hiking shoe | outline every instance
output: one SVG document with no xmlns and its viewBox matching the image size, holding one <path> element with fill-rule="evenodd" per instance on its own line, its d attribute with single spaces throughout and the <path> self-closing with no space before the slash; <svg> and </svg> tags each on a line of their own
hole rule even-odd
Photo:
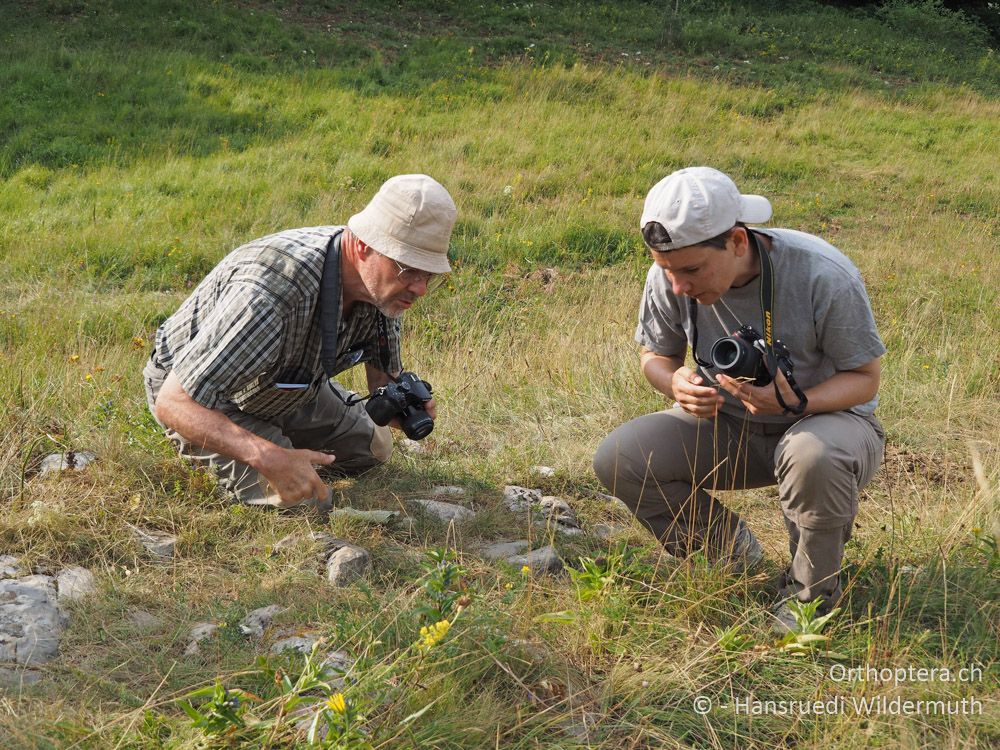
<svg viewBox="0 0 1000 750">
<path fill-rule="evenodd" d="M 771 614 L 774 619 L 772 623 L 772 630 L 776 635 L 783 636 L 791 633 L 795 633 L 799 632 L 798 622 L 787 601 L 782 601 L 771 610 Z"/>
<path fill-rule="evenodd" d="M 735 575 L 741 575 L 745 574 L 757 566 L 764 558 L 763 548 L 744 520 L 740 518 L 729 552 L 720 558 L 720 562 Z"/>
</svg>

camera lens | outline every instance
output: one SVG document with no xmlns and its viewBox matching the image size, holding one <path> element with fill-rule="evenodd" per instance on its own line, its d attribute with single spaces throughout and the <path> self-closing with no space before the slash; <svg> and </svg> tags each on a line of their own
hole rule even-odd
<svg viewBox="0 0 1000 750">
<path fill-rule="evenodd" d="M 739 341 L 733 338 L 721 338 L 714 344 L 711 354 L 712 360 L 715 367 L 725 373 L 734 368 L 738 367 L 742 358 L 742 349 Z"/>
<path fill-rule="evenodd" d="M 434 425 L 434 420 L 422 409 L 412 413 L 405 418 L 401 424 L 405 435 L 412 440 L 420 440 L 424 438 L 432 432 Z"/>
</svg>

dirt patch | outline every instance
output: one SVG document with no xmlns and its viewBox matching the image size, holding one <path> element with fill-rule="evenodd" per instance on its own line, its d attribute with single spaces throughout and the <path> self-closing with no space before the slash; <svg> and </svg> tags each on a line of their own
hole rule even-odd
<svg viewBox="0 0 1000 750">
<path fill-rule="evenodd" d="M 919 478 L 930 484 L 942 485 L 949 484 L 961 484 L 969 481 L 972 476 L 972 467 L 945 454 L 916 450 L 903 446 L 888 444 L 885 450 L 885 457 L 881 475 L 884 482 L 898 482 L 904 477 Z"/>
</svg>

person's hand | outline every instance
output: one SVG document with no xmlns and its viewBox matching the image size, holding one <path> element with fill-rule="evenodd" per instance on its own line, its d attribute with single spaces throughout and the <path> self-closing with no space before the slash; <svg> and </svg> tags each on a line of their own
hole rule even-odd
<svg viewBox="0 0 1000 750">
<path fill-rule="evenodd" d="M 715 416 L 719 408 L 724 402 L 724 398 L 715 388 L 704 385 L 704 379 L 685 365 L 673 372 L 671 387 L 674 398 L 682 409 L 692 415 L 705 418 Z"/>
<path fill-rule="evenodd" d="M 330 491 L 313 467 L 331 465 L 335 460 L 334 454 L 302 449 L 281 449 L 275 451 L 269 465 L 259 468 L 260 472 L 280 499 L 278 507 L 289 508 L 311 500 L 320 504 L 326 501 Z"/>
<path fill-rule="evenodd" d="M 424 407 L 431 419 L 436 421 L 436 403 L 434 399 L 431 399 L 424 403 Z M 399 417 L 395 417 L 389 422 L 388 426 L 398 430 L 402 430 L 402 425 Z"/>
<path fill-rule="evenodd" d="M 722 374 L 716 376 L 721 387 L 743 403 L 748 412 L 754 415 L 781 415 L 784 411 L 783 407 L 779 404 L 776 397 L 773 383 L 763 386 L 755 386 L 750 383 L 739 381 Z M 799 399 L 788 384 L 783 374 L 779 370 L 776 380 L 782 396 L 786 404 L 794 405 L 799 403 Z"/>
</svg>

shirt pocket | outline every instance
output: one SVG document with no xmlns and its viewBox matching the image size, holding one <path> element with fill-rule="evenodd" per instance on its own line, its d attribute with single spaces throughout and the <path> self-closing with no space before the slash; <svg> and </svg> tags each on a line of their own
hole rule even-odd
<svg viewBox="0 0 1000 750">
<path fill-rule="evenodd" d="M 242 411 L 257 417 L 267 419 L 283 415 L 315 399 L 318 389 L 319 381 L 313 373 L 301 367 L 281 370 L 276 376 L 269 373 L 263 374 L 231 396 L 232 402 Z"/>
</svg>

